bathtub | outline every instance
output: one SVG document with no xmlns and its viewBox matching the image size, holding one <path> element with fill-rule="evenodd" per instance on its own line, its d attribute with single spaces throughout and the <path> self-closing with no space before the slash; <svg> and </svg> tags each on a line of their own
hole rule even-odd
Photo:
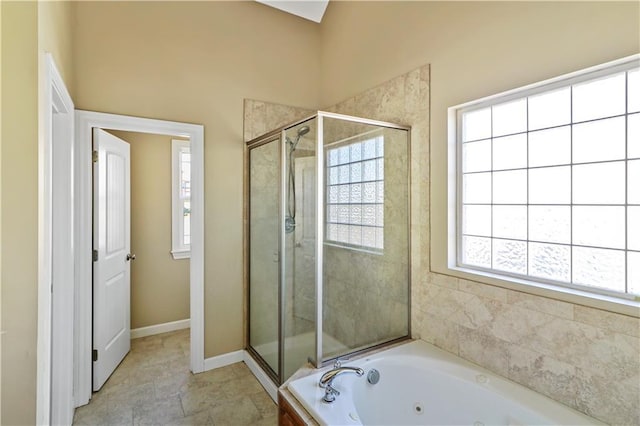
<svg viewBox="0 0 640 426">
<path fill-rule="evenodd" d="M 341 393 L 332 404 L 323 402 L 324 390 L 318 386 L 319 378 L 327 369 L 290 382 L 288 389 L 320 425 L 513 425 L 594 425 L 603 424 L 551 399 L 441 350 L 423 341 L 414 341 L 342 365 L 362 368 L 365 373 L 362 377 L 350 374 L 341 375 L 334 380 L 333 387 Z M 372 368 L 379 372 L 379 381 L 375 384 L 369 384 L 367 377 Z"/>
</svg>

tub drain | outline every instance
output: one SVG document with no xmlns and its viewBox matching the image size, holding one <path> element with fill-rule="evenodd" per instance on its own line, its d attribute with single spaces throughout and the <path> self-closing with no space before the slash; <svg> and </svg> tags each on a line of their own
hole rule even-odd
<svg viewBox="0 0 640 426">
<path fill-rule="evenodd" d="M 418 402 L 414 404 L 413 408 L 414 412 L 418 415 L 422 415 L 424 412 L 424 408 L 422 404 Z"/>
</svg>

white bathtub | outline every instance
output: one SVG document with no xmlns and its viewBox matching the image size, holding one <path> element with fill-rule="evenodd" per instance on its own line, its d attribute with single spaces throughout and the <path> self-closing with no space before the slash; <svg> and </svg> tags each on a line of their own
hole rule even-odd
<svg viewBox="0 0 640 426">
<path fill-rule="evenodd" d="M 318 386 L 319 378 L 326 370 L 292 381 L 288 386 L 289 390 L 321 425 L 523 425 L 596 425 L 601 423 L 551 399 L 492 373 L 441 350 L 423 341 L 414 341 L 343 365 L 363 368 L 366 374 L 361 377 L 351 374 L 341 375 L 334 380 L 333 387 L 341 393 L 332 404 L 323 402 L 324 390 Z M 367 375 L 373 367 L 380 372 L 379 382 L 374 385 L 367 382 Z"/>
</svg>

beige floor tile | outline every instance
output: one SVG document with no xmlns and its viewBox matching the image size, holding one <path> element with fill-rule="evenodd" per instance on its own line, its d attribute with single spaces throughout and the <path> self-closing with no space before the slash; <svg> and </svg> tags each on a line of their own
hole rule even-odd
<svg viewBox="0 0 640 426">
<path fill-rule="evenodd" d="M 262 419 L 260 413 L 249 397 L 242 397 L 216 406 L 210 410 L 211 415 L 215 425 L 234 425 L 238 426 L 245 425 L 252 425 Z"/>
<path fill-rule="evenodd" d="M 90 404 L 76 409 L 73 424 L 80 425 L 205 425 L 225 426 L 260 425 L 277 426 L 277 407 L 243 362 L 195 375 L 189 371 L 189 329 L 173 332 L 133 340 L 130 352 L 103 387 L 100 392 L 94 393 Z"/>
<path fill-rule="evenodd" d="M 139 405 L 133 408 L 133 425 L 150 425 L 165 424 L 168 419 L 180 418 L 184 416 L 179 396 L 175 394 L 175 396 L 164 399 L 157 400 L 153 402 Z"/>
</svg>

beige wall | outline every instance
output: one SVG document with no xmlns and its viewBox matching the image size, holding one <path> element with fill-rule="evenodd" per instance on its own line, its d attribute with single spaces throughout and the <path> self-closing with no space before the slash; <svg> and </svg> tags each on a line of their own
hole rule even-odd
<svg viewBox="0 0 640 426">
<path fill-rule="evenodd" d="M 2 256 L 1 275 L 2 330 L 7 332 L 2 337 L 2 409 L 0 424 L 31 424 L 35 423 L 36 377 L 37 273 L 38 158 L 39 120 L 39 106 L 43 101 L 38 84 L 44 68 L 44 51 L 51 51 L 70 92 L 73 90 L 73 73 L 70 59 L 71 15 L 70 5 L 65 3 L 2 2 L 2 132 L 1 201 L 2 207 Z"/>
<path fill-rule="evenodd" d="M 131 329 L 186 319 L 190 317 L 189 290 L 189 259 L 174 260 L 171 254 L 171 159 L 171 137 L 161 135 L 130 132 L 109 131 L 129 143 L 131 152 L 131 252 L 137 254 L 131 268 Z"/>
<path fill-rule="evenodd" d="M 77 4 L 74 50 L 77 95 L 74 100 L 77 108 L 204 124 L 205 131 L 205 356 L 209 357 L 243 348 L 242 228 L 243 99 L 248 97 L 302 106 L 317 105 L 319 72 L 319 30 L 317 25 L 253 2 L 83 2 Z"/>
</svg>

